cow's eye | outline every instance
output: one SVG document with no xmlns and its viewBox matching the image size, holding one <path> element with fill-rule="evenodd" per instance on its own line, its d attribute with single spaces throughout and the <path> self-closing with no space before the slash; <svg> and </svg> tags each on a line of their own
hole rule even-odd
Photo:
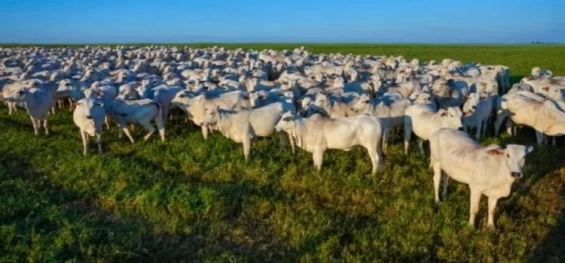
<svg viewBox="0 0 565 263">
<path fill-rule="evenodd" d="M 286 122 L 291 121 L 291 117 L 285 117 L 284 116 L 283 121 L 288 121 Z"/>
<path fill-rule="evenodd" d="M 507 157 L 510 158 L 510 156 L 511 155 L 507 154 Z"/>
</svg>

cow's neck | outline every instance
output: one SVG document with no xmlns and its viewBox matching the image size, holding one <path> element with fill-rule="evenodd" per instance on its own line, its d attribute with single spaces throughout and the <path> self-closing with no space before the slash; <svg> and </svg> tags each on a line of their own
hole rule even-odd
<svg viewBox="0 0 565 263">
<path fill-rule="evenodd" d="M 506 163 L 506 158 L 502 156 L 498 156 L 494 158 L 489 158 L 490 160 L 485 163 L 485 169 L 487 169 L 486 173 L 493 173 L 491 175 L 495 185 L 505 184 L 512 183 L 516 180 L 510 176 L 511 172 Z"/>
<path fill-rule="evenodd" d="M 218 115 L 217 127 L 220 132 L 225 136 L 227 136 L 227 132 L 232 124 L 231 119 L 227 115 L 231 113 L 223 112 L 219 112 Z"/>
<path fill-rule="evenodd" d="M 306 121 L 304 118 L 300 118 L 296 120 L 295 121 L 295 127 L 293 136 L 295 137 L 298 147 L 305 149 L 304 141 L 307 131 Z"/>
</svg>

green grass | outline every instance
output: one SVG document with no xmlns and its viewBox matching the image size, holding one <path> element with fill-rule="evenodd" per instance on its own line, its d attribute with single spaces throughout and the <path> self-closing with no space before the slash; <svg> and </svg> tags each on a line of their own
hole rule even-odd
<svg viewBox="0 0 565 263">
<path fill-rule="evenodd" d="M 281 152 L 276 137 L 253 141 L 251 160 L 245 164 L 241 147 L 215 133 L 205 142 L 197 128 L 179 123 L 167 126 L 168 143 L 163 144 L 155 137 L 148 142 L 131 144 L 125 139 L 118 139 L 116 127 L 103 135 L 105 155 L 96 154 L 94 141 L 89 155 L 83 158 L 79 134 L 67 109 L 63 109 L 51 118 L 52 135 L 34 137 L 29 119 L 22 110 L 10 117 L 3 106 L 0 110 L 0 241 L 0 261 L 139 262 L 232 262 L 236 261 L 287 262 L 439 262 L 564 262 L 565 255 L 565 151 L 563 147 L 538 147 L 527 160 L 525 177 L 515 184 L 513 194 L 501 202 L 497 212 L 498 231 L 486 231 L 486 198 L 482 200 L 477 229 L 468 228 L 469 192 L 465 185 L 450 182 L 448 199 L 437 209 L 433 204 L 432 174 L 426 157 L 418 154 L 414 142 L 410 156 L 402 155 L 400 135 L 393 136 L 384 171 L 374 177 L 369 176 L 370 164 L 364 149 L 356 148 L 349 152 L 331 151 L 326 153 L 323 171 L 318 173 L 313 170 L 311 155 L 300 150 L 294 157 L 288 148 Z M 563 47 L 549 46 L 390 46 L 354 45 L 334 46 L 312 45 L 312 52 L 396 54 L 425 59 L 451 58 L 509 65 L 515 75 L 527 74 L 531 66 L 538 65 L 552 69 L 557 74 L 565 74 Z M 486 138 L 482 143 L 533 143 L 533 134 L 525 128 L 519 137 Z M 141 139 L 142 129 L 135 129 L 134 137 Z M 271 45 L 280 49 L 291 46 Z"/>
</svg>

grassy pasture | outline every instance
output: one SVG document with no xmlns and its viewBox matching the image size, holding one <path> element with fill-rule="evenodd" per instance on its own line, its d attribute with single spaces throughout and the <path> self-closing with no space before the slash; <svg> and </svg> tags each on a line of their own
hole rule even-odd
<svg viewBox="0 0 565 263">
<path fill-rule="evenodd" d="M 51 119 L 52 135 L 35 137 L 29 120 L 23 109 L 8 117 L 6 107 L 0 107 L 0 261 L 139 262 L 238 262 L 242 261 L 287 262 L 565 262 L 565 151 L 562 140 L 559 147 L 538 147 L 527 160 L 526 176 L 515 184 L 513 194 L 501 202 L 497 211 L 497 232 L 486 231 L 486 197 L 482 200 L 477 229 L 468 228 L 469 190 L 463 185 L 451 181 L 447 200 L 438 208 L 433 205 L 432 172 L 428 167 L 428 158 L 419 154 L 414 141 L 409 157 L 402 155 L 401 134 L 392 136 L 384 171 L 373 177 L 369 176 L 370 164 L 367 154 L 361 147 L 348 152 L 328 151 L 325 156 L 323 172 L 317 173 L 313 168 L 311 155 L 299 150 L 294 157 L 288 149 L 281 150 L 275 137 L 253 141 L 250 161 L 245 163 L 240 146 L 216 133 L 204 142 L 198 128 L 178 122 L 167 127 L 168 142 L 164 145 L 155 137 L 145 143 L 130 144 L 125 138 L 118 139 L 116 127 L 103 135 L 105 155 L 96 154 L 93 140 L 90 154 L 83 158 L 79 135 L 68 109 L 61 109 Z M 530 72 L 532 66 L 548 67 L 557 75 L 565 75 L 565 46 L 349 45 L 316 45 L 306 45 L 312 53 L 392 54 L 425 60 L 449 58 L 510 66 L 514 82 Z M 533 144 L 533 132 L 525 128 L 516 139 L 503 135 L 494 139 L 490 128 L 489 136 L 480 143 L 510 143 Z M 301 44 L 231 44 L 226 47 L 291 49 Z M 132 133 L 136 139 L 141 140 L 142 132 L 139 128 Z"/>
</svg>

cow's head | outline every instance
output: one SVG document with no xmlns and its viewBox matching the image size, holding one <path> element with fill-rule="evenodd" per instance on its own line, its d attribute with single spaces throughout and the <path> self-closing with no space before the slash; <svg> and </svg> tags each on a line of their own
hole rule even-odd
<svg viewBox="0 0 565 263">
<path fill-rule="evenodd" d="M 528 146 L 511 144 L 506 146 L 506 148 L 492 147 L 487 147 L 487 153 L 492 156 L 499 157 L 504 163 L 500 165 L 505 165 L 510 173 L 506 176 L 513 178 L 520 178 L 524 175 L 522 169 L 523 169 L 525 162 L 525 156 L 533 151 L 533 146 Z"/>
</svg>

